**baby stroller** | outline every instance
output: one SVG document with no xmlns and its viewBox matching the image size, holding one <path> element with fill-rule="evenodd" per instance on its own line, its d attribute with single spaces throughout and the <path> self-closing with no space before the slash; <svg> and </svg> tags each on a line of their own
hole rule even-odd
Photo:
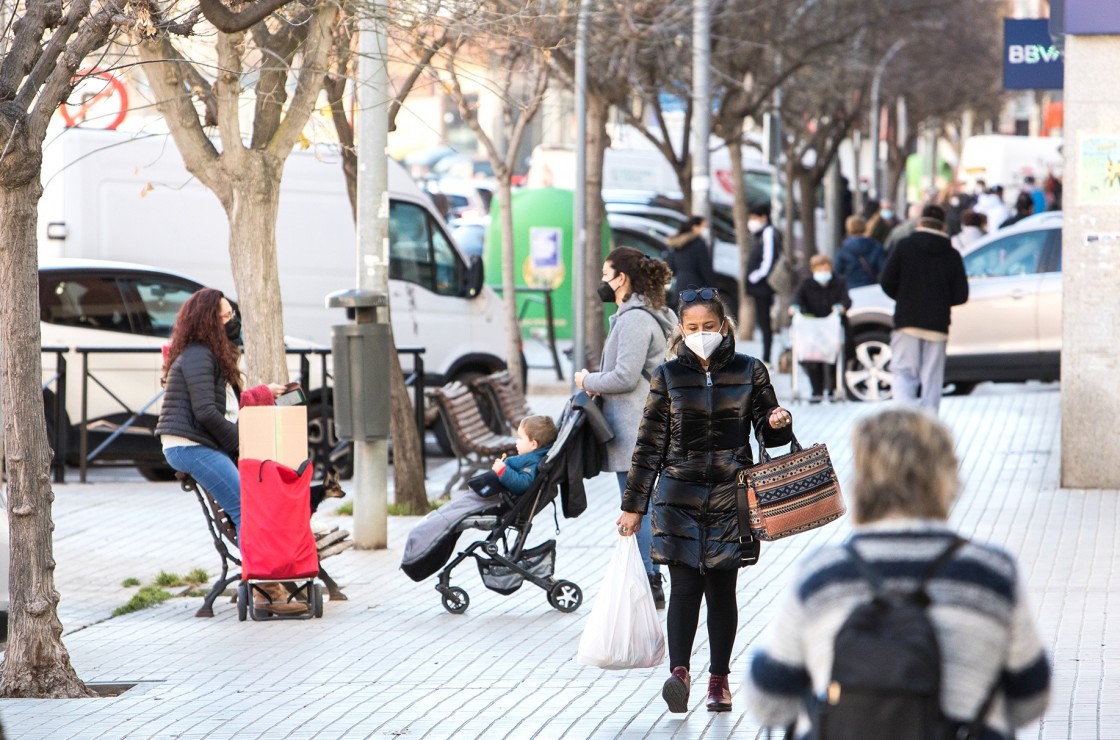
<svg viewBox="0 0 1120 740">
<path fill-rule="evenodd" d="M 512 496 L 505 491 L 487 499 L 472 492 L 465 492 L 443 507 L 431 513 L 410 532 L 401 567 L 413 580 L 420 581 L 440 570 L 435 589 L 440 593 L 442 606 L 451 614 L 463 614 L 471 602 L 465 588 L 451 585 L 451 574 L 465 559 L 475 559 L 484 586 L 503 595 L 513 594 L 527 581 L 544 590 L 551 607 L 563 612 L 573 612 L 582 604 L 583 595 L 579 586 L 569 580 L 555 580 L 556 539 L 551 539 L 530 549 L 526 547 L 534 517 L 560 496 L 564 517 L 575 518 L 587 507 L 583 479 L 598 472 L 598 460 L 594 461 L 595 472 L 587 474 L 591 430 L 583 410 L 570 406 L 561 420 L 558 437 L 541 463 L 532 486 L 521 496 Z M 448 563 L 461 533 L 471 529 L 487 532 L 485 538 L 471 543 Z"/>
<path fill-rule="evenodd" d="M 835 365 L 835 378 L 825 378 L 826 385 L 832 380 L 831 390 L 833 400 L 843 398 L 844 390 L 845 335 L 840 313 L 835 310 L 828 315 L 820 318 L 809 317 L 799 313 L 794 314 L 790 328 L 792 362 L 791 373 L 791 394 L 794 401 L 802 401 L 800 382 L 800 362 L 819 362 Z"/>
<path fill-rule="evenodd" d="M 250 617 L 254 620 L 323 617 L 322 589 L 315 581 L 319 574 L 319 560 L 314 536 L 308 524 L 308 505 L 313 467 L 308 459 L 296 470 L 270 460 L 242 459 L 238 464 L 241 481 L 242 522 L 239 540 L 242 558 L 242 579 L 238 591 L 238 615 L 240 622 Z M 291 614 L 278 614 L 255 605 L 255 596 L 259 595 L 271 602 L 271 598 L 260 584 L 279 583 L 284 590 L 289 582 L 297 584 L 287 601 L 302 601 L 308 604 L 307 611 Z"/>
</svg>

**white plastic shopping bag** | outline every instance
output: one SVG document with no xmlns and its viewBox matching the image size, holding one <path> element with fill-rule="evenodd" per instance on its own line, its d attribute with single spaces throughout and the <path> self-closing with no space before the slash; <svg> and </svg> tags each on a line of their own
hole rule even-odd
<svg viewBox="0 0 1120 740">
<path fill-rule="evenodd" d="M 649 582 L 637 545 L 637 538 L 620 536 L 580 640 L 577 659 L 581 663 L 606 669 L 627 669 L 656 667 L 665 660 L 665 642 Z"/>
<path fill-rule="evenodd" d="M 795 357 L 798 361 L 835 363 L 842 348 L 843 342 L 843 330 L 839 312 L 834 311 L 827 316 L 820 318 L 808 317 L 800 313 L 795 313 L 791 329 L 794 335 Z"/>
</svg>

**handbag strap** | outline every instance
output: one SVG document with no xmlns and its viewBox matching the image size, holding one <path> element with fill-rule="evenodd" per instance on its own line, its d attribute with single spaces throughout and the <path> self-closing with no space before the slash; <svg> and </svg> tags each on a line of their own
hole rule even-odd
<svg viewBox="0 0 1120 740">
<path fill-rule="evenodd" d="M 749 479 L 748 470 L 744 468 L 737 472 L 736 505 L 739 531 L 740 553 L 741 565 L 753 565 L 757 562 L 757 558 L 753 559 L 746 557 L 746 546 L 755 539 L 750 526 L 750 516 L 747 490 Z"/>
<path fill-rule="evenodd" d="M 772 458 L 767 451 L 763 436 L 763 432 L 761 423 L 754 423 L 755 436 L 759 450 L 759 464 L 772 462 Z M 790 426 L 791 436 L 791 453 L 803 451 L 803 447 L 798 441 L 792 429 L 792 421 Z M 769 414 L 766 419 L 762 423 L 769 424 Z"/>
</svg>

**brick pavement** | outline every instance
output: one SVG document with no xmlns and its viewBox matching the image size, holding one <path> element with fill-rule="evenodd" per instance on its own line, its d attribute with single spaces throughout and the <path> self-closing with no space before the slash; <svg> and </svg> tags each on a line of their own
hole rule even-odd
<svg viewBox="0 0 1120 740">
<path fill-rule="evenodd" d="M 483 588 L 472 564 L 463 563 L 454 582 L 470 592 L 471 608 L 461 617 L 445 613 L 430 580 L 416 585 L 397 570 L 402 543 L 415 518 L 391 518 L 389 551 L 344 553 L 330 561 L 332 573 L 346 589 L 351 601 L 326 604 L 324 619 L 270 623 L 238 623 L 234 606 L 220 599 L 214 619 L 194 619 L 199 599 L 177 599 L 139 613 L 108 620 L 109 612 L 132 592 L 118 585 L 127 576 L 149 581 L 160 569 L 181 572 L 199 566 L 213 573 L 216 560 L 195 499 L 170 484 L 111 482 L 56 487 L 56 551 L 66 643 L 79 676 L 93 682 L 143 682 L 118 698 L 58 701 L 0 700 L 0 714 L 12 738 L 372 738 L 396 736 L 442 738 L 754 737 L 758 728 L 743 712 L 739 693 L 734 712 L 712 715 L 704 711 L 699 689 L 687 715 L 669 715 L 658 695 L 665 669 L 609 672 L 577 665 L 574 655 L 588 606 L 568 615 L 549 609 L 543 591 L 529 585 L 506 598 Z M 942 415 L 956 432 L 967 487 L 952 517 L 964 534 L 999 543 L 1019 554 L 1031 598 L 1055 663 L 1054 701 L 1045 720 L 1021 731 L 1020 738 L 1120 739 L 1120 658 L 1115 641 L 1120 580 L 1116 571 L 1117 492 L 1063 490 L 1058 487 L 1059 398 L 1056 386 L 983 387 L 975 396 L 945 400 Z M 769 617 L 771 600 L 785 581 L 785 573 L 806 550 L 846 536 L 846 523 L 764 547 L 762 564 L 740 577 L 740 627 L 733 662 L 733 690 L 740 686 L 748 652 Z M 557 577 L 576 581 L 592 601 L 613 542 L 617 492 L 613 476 L 601 476 L 589 483 L 589 510 L 577 520 L 560 522 Z M 827 440 L 844 481 L 851 469 L 847 430 L 869 405 L 795 406 L 796 426 L 804 443 Z M 693 665 L 702 689 L 708 643 L 701 623 Z M 537 521 L 533 542 L 554 536 L 552 516 L 545 513 Z M 563 399 L 534 398 L 536 409 L 553 412 Z"/>
</svg>

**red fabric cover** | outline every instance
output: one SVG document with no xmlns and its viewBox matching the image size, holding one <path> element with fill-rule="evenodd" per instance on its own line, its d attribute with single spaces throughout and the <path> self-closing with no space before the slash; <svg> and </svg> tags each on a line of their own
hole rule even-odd
<svg viewBox="0 0 1120 740">
<path fill-rule="evenodd" d="M 316 543 L 310 528 L 309 490 L 314 468 L 310 463 L 304 466 L 303 474 L 273 461 L 241 459 L 238 464 L 241 481 L 241 523 L 239 541 L 242 558 L 242 579 L 293 580 L 315 577 L 319 570 Z"/>
<path fill-rule="evenodd" d="M 250 406 L 270 406 L 275 405 L 275 398 L 271 390 L 267 385 L 262 384 L 253 388 L 247 389 L 241 393 L 239 405 L 242 408 Z"/>
</svg>

